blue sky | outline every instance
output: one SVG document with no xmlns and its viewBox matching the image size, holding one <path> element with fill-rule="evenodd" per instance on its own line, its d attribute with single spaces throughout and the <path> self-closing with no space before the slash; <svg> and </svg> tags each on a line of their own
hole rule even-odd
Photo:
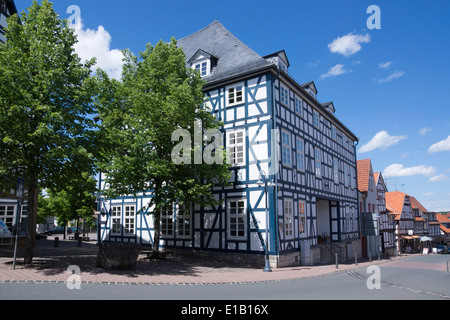
<svg viewBox="0 0 450 320">
<path fill-rule="evenodd" d="M 234 1 L 161 1 L 71 0 L 67 1 L 55 1 L 54 7 L 62 18 L 68 18 L 76 12 L 67 13 L 68 6 L 75 5 L 79 7 L 81 16 L 79 52 L 81 56 L 95 53 L 99 58 L 99 65 L 114 75 L 114 68 L 120 67 L 120 50 L 128 48 L 136 54 L 144 50 L 147 42 L 154 43 L 161 39 L 167 42 L 171 37 L 182 38 L 218 20 L 231 32 L 251 48 L 262 56 L 284 49 L 290 61 L 290 74 L 301 83 L 313 80 L 319 90 L 317 98 L 321 102 L 333 101 L 336 108 L 336 116 L 359 137 L 358 159 L 370 158 L 375 171 L 383 171 L 390 191 L 403 191 L 415 197 L 430 211 L 450 210 L 450 41 L 450 2 L 442 0 L 430 1 L 355 0 L 325 1 Z M 368 29 L 367 21 L 371 15 L 366 12 L 370 4 L 380 7 L 381 29 Z M 19 12 L 32 4 L 31 0 L 15 0 Z"/>
</svg>

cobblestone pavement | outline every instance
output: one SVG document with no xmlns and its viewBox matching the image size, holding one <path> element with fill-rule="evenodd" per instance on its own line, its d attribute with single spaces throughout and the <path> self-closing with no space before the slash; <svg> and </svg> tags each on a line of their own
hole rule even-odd
<svg viewBox="0 0 450 320">
<path fill-rule="evenodd" d="M 356 266 L 353 260 L 346 263 L 340 263 L 338 270 L 335 264 L 312 266 L 303 266 L 272 269 L 272 272 L 263 272 L 263 268 L 255 265 L 242 265 L 242 262 L 226 262 L 201 256 L 183 255 L 178 254 L 168 255 L 165 259 L 151 260 L 145 259 L 145 255 L 140 255 L 135 270 L 106 270 L 96 267 L 96 263 L 98 248 L 95 241 L 85 242 L 79 248 L 74 240 L 59 240 L 59 247 L 55 248 L 53 237 L 48 239 L 38 240 L 34 251 L 33 263 L 28 266 L 23 264 L 23 248 L 19 248 L 18 251 L 15 270 L 12 269 L 13 255 L 13 247 L 0 247 L 0 283 L 13 282 L 66 282 L 71 274 L 67 270 L 70 265 L 77 265 L 80 269 L 81 283 L 109 283 L 132 284 L 214 284 L 237 283 L 254 283 L 289 280 L 321 276 L 338 272 L 342 272 L 367 265 L 390 262 L 402 258 L 398 257 L 388 260 L 360 261 Z"/>
</svg>

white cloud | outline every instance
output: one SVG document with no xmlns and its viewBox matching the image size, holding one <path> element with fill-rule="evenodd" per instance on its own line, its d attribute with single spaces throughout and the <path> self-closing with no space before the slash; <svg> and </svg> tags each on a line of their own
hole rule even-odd
<svg viewBox="0 0 450 320">
<path fill-rule="evenodd" d="M 402 164 L 393 164 L 389 166 L 383 171 L 383 176 L 386 177 L 400 177 L 404 176 L 425 175 L 431 175 L 435 173 L 436 169 L 432 166 L 427 166 L 423 165 L 405 168 Z"/>
<path fill-rule="evenodd" d="M 321 79 L 333 76 L 336 76 L 350 72 L 352 72 L 351 71 L 344 69 L 344 65 L 340 64 L 337 64 L 329 70 L 326 74 L 322 74 L 320 78 Z"/>
<path fill-rule="evenodd" d="M 319 66 L 320 60 L 315 60 L 317 61 L 308 63 L 308 67 L 311 68 L 313 68 L 317 66 L 318 64 Z"/>
<path fill-rule="evenodd" d="M 431 182 L 435 182 L 444 181 L 448 180 L 448 178 L 445 174 L 441 174 L 441 175 L 434 176 L 429 179 L 428 181 Z"/>
<path fill-rule="evenodd" d="M 356 53 L 362 49 L 360 42 L 361 43 L 370 43 L 370 34 L 363 35 L 359 35 L 351 33 L 346 35 L 335 39 L 334 38 L 333 42 L 328 45 L 329 50 L 334 53 L 338 53 L 343 55 L 347 57 L 352 55 Z"/>
<path fill-rule="evenodd" d="M 393 62 L 388 61 L 387 62 L 381 63 L 378 65 L 379 68 L 384 69 L 388 69 L 392 63 Z"/>
<path fill-rule="evenodd" d="M 397 144 L 402 140 L 407 139 L 407 136 L 403 135 L 399 136 L 390 136 L 388 132 L 384 130 L 379 132 L 369 141 L 369 142 L 361 147 L 358 152 L 362 153 L 378 149 L 384 150 L 389 147 Z"/>
<path fill-rule="evenodd" d="M 405 72 L 403 71 L 396 71 L 388 77 L 387 78 L 379 79 L 378 82 L 380 83 L 389 82 L 395 79 L 399 78 L 405 74 Z"/>
<path fill-rule="evenodd" d="M 447 138 L 436 143 L 430 146 L 428 150 L 428 153 L 434 153 L 444 151 L 450 151 L 450 136 L 447 137 Z"/>
<path fill-rule="evenodd" d="M 426 127 L 419 129 L 418 134 L 422 135 L 423 136 L 427 134 L 429 131 L 430 133 L 432 129 L 427 127 Z"/>
<path fill-rule="evenodd" d="M 74 46 L 76 52 L 83 61 L 88 60 L 95 57 L 97 62 L 95 66 L 93 66 L 93 70 L 100 68 L 106 72 L 111 78 L 120 79 L 122 70 L 123 60 L 123 55 L 120 49 L 111 49 L 111 35 L 105 29 L 103 26 L 98 26 L 98 30 L 92 30 L 88 28 L 84 29 L 81 20 L 75 26 L 75 33 L 78 38 L 78 42 Z"/>
</svg>

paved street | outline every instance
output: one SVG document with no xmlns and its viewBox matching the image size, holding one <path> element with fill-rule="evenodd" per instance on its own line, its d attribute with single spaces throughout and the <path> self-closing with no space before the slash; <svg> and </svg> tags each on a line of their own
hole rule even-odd
<svg viewBox="0 0 450 320">
<path fill-rule="evenodd" d="M 19 263 L 15 271 L 11 269 L 12 251 L 8 248 L 0 248 L 0 299 L 43 299 L 43 292 L 46 299 L 78 299 L 93 300 L 97 299 L 166 300 L 294 300 L 307 299 L 322 300 L 349 299 L 370 300 L 374 299 L 391 300 L 405 299 L 410 300 L 450 300 L 450 276 L 446 265 L 450 255 L 411 255 L 373 262 L 361 261 L 356 265 L 352 262 L 339 265 L 339 269 L 332 265 L 275 269 L 269 274 L 256 267 L 220 263 L 206 259 L 181 256 L 171 257 L 165 260 L 151 261 L 140 259 L 135 271 L 106 271 L 95 267 L 95 257 L 97 250 L 95 243 L 85 243 L 79 249 L 74 241 L 61 241 L 58 248 L 51 247 L 52 240 L 39 240 L 35 261 L 32 267 L 25 267 Z M 371 266 L 379 267 L 378 272 L 380 283 L 380 289 L 369 289 L 367 284 L 369 277 L 376 273 L 367 269 Z M 75 278 L 66 270 L 71 264 L 80 267 L 79 278 Z M 70 278 L 79 281 L 79 288 L 69 289 L 71 282 L 67 283 Z"/>
</svg>

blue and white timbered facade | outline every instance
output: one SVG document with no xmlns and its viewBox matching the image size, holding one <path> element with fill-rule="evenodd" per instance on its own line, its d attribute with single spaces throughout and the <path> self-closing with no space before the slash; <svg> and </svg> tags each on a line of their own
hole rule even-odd
<svg viewBox="0 0 450 320">
<path fill-rule="evenodd" d="M 317 90 L 312 82 L 300 86 L 288 75 L 289 62 L 284 51 L 261 57 L 236 38 L 218 22 L 214 21 L 211 25 L 177 42 L 185 52 L 188 66 L 198 70 L 205 79 L 205 105 L 224 125 L 224 143 L 230 159 L 231 186 L 214 188 L 213 193 L 222 203 L 216 207 L 203 207 L 193 204 L 189 208 L 175 204 L 162 211 L 161 222 L 162 239 L 159 245 L 173 248 L 246 254 L 253 259 L 261 259 L 267 248 L 269 252 L 271 264 L 276 267 L 320 262 L 320 246 L 324 240 L 329 244 L 356 245 L 359 241 L 359 232 L 356 179 L 356 159 L 354 143 L 357 139 L 334 115 L 333 103 L 321 104 L 316 99 Z M 141 211 L 149 202 L 151 195 L 103 200 L 102 205 L 106 214 L 101 217 L 100 231 L 103 241 L 126 241 L 153 245 L 153 219 L 148 213 L 151 209 Z M 267 188 L 260 183 L 262 176 L 269 183 Z M 266 247 L 266 230 L 268 235 L 268 242 Z"/>
</svg>

